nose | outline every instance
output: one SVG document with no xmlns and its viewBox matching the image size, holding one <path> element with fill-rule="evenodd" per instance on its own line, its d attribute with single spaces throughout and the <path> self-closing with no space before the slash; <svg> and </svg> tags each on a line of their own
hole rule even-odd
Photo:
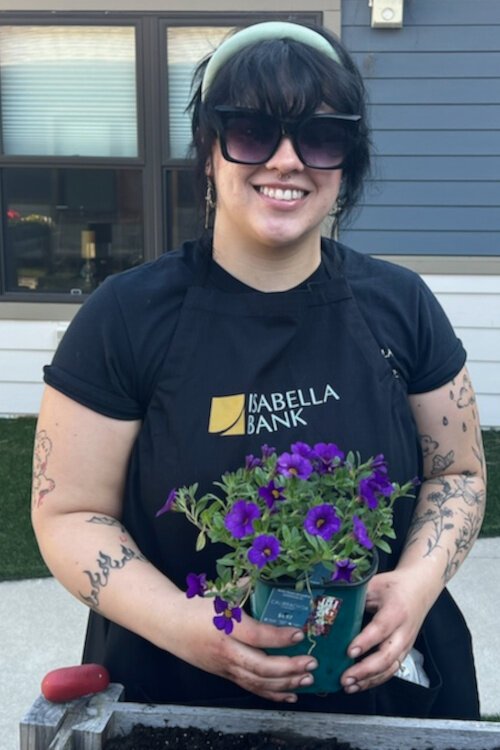
<svg viewBox="0 0 500 750">
<path fill-rule="evenodd" d="M 304 167 L 296 152 L 291 139 L 289 136 L 283 136 L 275 152 L 266 163 L 266 167 L 271 170 L 275 169 L 282 174 L 287 174 L 296 171 L 302 171 Z"/>
</svg>

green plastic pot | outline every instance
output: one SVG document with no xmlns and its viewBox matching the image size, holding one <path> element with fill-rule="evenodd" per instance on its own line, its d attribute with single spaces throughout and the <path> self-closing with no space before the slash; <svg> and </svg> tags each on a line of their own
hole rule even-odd
<svg viewBox="0 0 500 750">
<path fill-rule="evenodd" d="M 360 631 L 364 610 L 368 583 L 378 569 L 378 557 L 375 551 L 371 568 L 363 579 L 354 583 L 338 582 L 320 583 L 315 575 L 310 585 L 312 598 L 308 591 L 296 592 L 294 580 L 258 581 L 251 599 L 252 614 L 257 620 L 280 626 L 292 626 L 301 628 L 307 633 L 307 623 L 310 618 L 315 635 L 307 636 L 300 644 L 280 649 L 267 649 L 267 653 L 293 656 L 311 653 L 320 664 L 314 672 L 314 683 L 310 686 L 299 688 L 296 692 L 307 693 L 332 693 L 341 689 L 340 676 L 354 662 L 347 654 L 347 647 Z"/>
</svg>

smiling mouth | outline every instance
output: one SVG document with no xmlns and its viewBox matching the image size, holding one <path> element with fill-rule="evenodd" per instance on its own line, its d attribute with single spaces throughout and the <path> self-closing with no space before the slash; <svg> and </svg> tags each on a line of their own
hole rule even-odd
<svg viewBox="0 0 500 750">
<path fill-rule="evenodd" d="M 287 202 L 302 199 L 306 196 L 306 192 L 298 189 L 285 189 L 262 186 L 258 188 L 259 193 L 273 199 Z"/>
</svg>

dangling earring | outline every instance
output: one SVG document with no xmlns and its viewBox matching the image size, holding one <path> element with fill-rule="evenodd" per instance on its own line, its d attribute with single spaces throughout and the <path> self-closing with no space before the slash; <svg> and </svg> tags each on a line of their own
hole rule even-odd
<svg viewBox="0 0 500 750">
<path fill-rule="evenodd" d="M 205 229 L 208 229 L 210 222 L 210 217 L 211 213 L 216 207 L 215 191 L 213 183 L 210 177 L 207 177 L 207 187 L 205 197 Z"/>
<path fill-rule="evenodd" d="M 333 205 L 331 211 L 330 209 L 329 215 L 333 218 L 331 219 L 337 220 L 337 218 L 341 212 L 342 210 L 342 205 L 341 201 L 337 199 Z"/>
<path fill-rule="evenodd" d="M 339 220 L 343 209 L 343 202 L 338 198 L 333 205 L 329 213 L 329 216 L 331 220 L 330 229 L 331 237 L 334 239 L 338 239 L 339 224 Z"/>
</svg>

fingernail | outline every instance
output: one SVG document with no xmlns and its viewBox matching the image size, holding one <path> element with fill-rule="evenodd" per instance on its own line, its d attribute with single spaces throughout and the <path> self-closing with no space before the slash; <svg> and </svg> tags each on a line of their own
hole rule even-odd
<svg viewBox="0 0 500 750">
<path fill-rule="evenodd" d="M 361 653 L 361 648 L 358 646 L 353 648 L 349 651 L 349 656 L 352 658 L 357 658 Z"/>
<path fill-rule="evenodd" d="M 318 668 L 318 663 L 316 660 L 312 660 L 306 665 L 306 669 L 309 671 L 312 671 Z"/>
<path fill-rule="evenodd" d="M 297 643 L 301 642 L 304 638 L 305 637 L 303 632 L 301 631 L 297 631 L 293 634 L 292 639 L 293 643 Z"/>
<path fill-rule="evenodd" d="M 360 690 L 359 685 L 355 685 L 357 684 L 350 686 L 346 687 L 345 691 L 350 694 L 352 694 L 357 692 Z"/>
<path fill-rule="evenodd" d="M 296 703 L 297 701 L 297 696 L 295 695 L 291 695 L 285 699 L 285 702 L 290 703 Z"/>
<path fill-rule="evenodd" d="M 345 686 L 349 686 L 354 685 L 356 681 L 355 678 L 351 677 L 349 677 L 345 679 Z"/>
<path fill-rule="evenodd" d="M 310 675 L 306 675 L 301 679 L 299 684 L 302 686 L 307 686 L 312 684 L 313 682 L 313 677 Z"/>
</svg>

